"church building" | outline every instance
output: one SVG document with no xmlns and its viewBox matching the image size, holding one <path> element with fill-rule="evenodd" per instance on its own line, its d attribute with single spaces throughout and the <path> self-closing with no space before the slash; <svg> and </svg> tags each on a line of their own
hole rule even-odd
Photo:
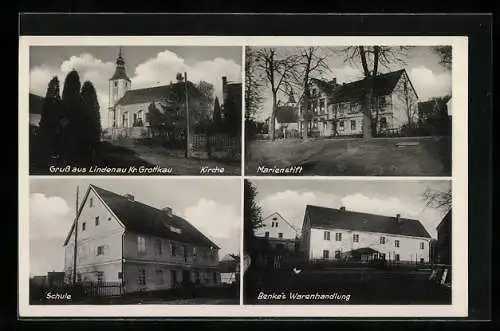
<svg viewBox="0 0 500 331">
<path fill-rule="evenodd" d="M 189 108 L 194 111 L 199 108 L 200 104 L 206 102 L 206 98 L 192 82 L 188 81 L 187 84 L 183 81 L 183 77 L 177 77 L 177 82 L 164 85 L 138 89 L 132 89 L 132 84 L 131 79 L 127 76 L 125 61 L 120 47 L 119 55 L 116 60 L 115 72 L 109 80 L 108 111 L 108 122 L 111 128 L 112 138 L 116 139 L 119 137 L 144 138 L 152 136 L 152 130 L 155 125 L 152 121 L 149 115 L 149 110 L 152 105 L 159 110 L 176 112 L 176 114 L 172 114 L 171 118 L 182 118 L 185 114 L 186 91 L 187 89 Z"/>
</svg>

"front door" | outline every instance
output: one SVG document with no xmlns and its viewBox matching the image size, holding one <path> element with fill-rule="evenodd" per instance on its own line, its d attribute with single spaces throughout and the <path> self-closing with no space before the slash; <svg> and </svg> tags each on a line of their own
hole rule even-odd
<svg viewBox="0 0 500 331">
<path fill-rule="evenodd" d="M 171 287 L 176 287 L 177 285 L 177 271 L 175 270 L 171 270 Z"/>
<path fill-rule="evenodd" d="M 189 285 L 191 282 L 190 278 L 190 274 L 189 270 L 183 270 L 182 273 L 182 282 L 184 286 Z"/>
</svg>

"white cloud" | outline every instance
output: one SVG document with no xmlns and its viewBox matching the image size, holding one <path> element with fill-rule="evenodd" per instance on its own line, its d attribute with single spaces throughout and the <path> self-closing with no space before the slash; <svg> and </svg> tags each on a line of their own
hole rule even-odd
<svg viewBox="0 0 500 331">
<path fill-rule="evenodd" d="M 349 210 L 390 216 L 399 213 L 403 217 L 419 219 L 424 208 L 419 204 L 400 200 L 396 197 L 376 198 L 371 198 L 359 193 L 343 196 L 339 196 L 322 192 L 300 192 L 291 190 L 287 190 L 264 197 L 260 202 L 263 211 L 264 217 L 274 212 L 278 212 L 298 229 L 302 227 L 303 219 L 306 205 L 308 204 L 332 208 L 338 208 L 343 205 Z"/>
<path fill-rule="evenodd" d="M 340 199 L 338 196 L 321 192 L 300 192 L 292 190 L 286 190 L 268 196 L 262 199 L 260 203 L 262 207 L 263 215 L 265 217 L 274 212 L 278 212 L 288 221 L 298 229 L 301 229 L 306 205 L 309 204 L 330 207 L 335 207 L 339 205 Z"/>
<path fill-rule="evenodd" d="M 47 197 L 46 195 L 39 193 L 33 193 L 30 198 L 30 238 L 65 238 L 66 235 L 72 220 L 71 208 L 63 198 L 57 196 Z"/>
<path fill-rule="evenodd" d="M 194 205 L 189 207 L 184 211 L 183 216 L 206 236 L 217 244 L 221 249 L 220 255 L 221 259 L 225 254 L 232 253 L 238 254 L 240 250 L 241 225 L 242 223 L 240 213 L 230 206 L 219 204 L 212 200 L 202 198 Z"/>
<path fill-rule="evenodd" d="M 60 82 L 60 93 L 62 94 L 66 75 L 73 69 L 77 70 L 82 84 L 86 81 L 91 81 L 95 88 L 100 106 L 101 120 L 103 126 L 107 126 L 108 88 L 108 81 L 114 71 L 114 66 L 113 62 L 104 62 L 87 53 L 76 56 L 72 56 L 67 60 L 63 61 L 58 68 L 54 68 L 46 66 L 38 66 L 33 68 L 30 72 L 30 92 L 43 96 L 45 96 L 47 87 L 49 82 L 52 77 L 57 76 Z"/>
<path fill-rule="evenodd" d="M 166 84 L 176 79 L 176 74 L 180 72 L 187 72 L 189 80 L 197 83 L 202 80 L 209 82 L 214 85 L 215 94 L 222 99 L 222 76 L 226 76 L 230 81 L 241 82 L 241 66 L 233 61 L 222 58 L 216 58 L 212 60 L 198 62 L 191 66 L 187 65 L 184 60 L 171 51 L 166 50 L 158 53 L 156 57 L 146 60 L 129 73 L 132 83 L 132 88 L 142 88 Z M 64 79 L 69 72 L 74 69 L 78 71 L 82 83 L 87 80 L 92 82 L 96 90 L 100 106 L 102 127 L 108 127 L 108 82 L 115 69 L 115 62 L 105 62 L 88 53 L 82 53 L 63 61 L 59 67 L 38 66 L 31 69 L 30 74 L 30 92 L 44 96 L 50 79 L 55 76 L 59 76 L 61 93 L 64 85 Z"/>
<path fill-rule="evenodd" d="M 432 97 L 439 97 L 443 96 L 447 94 L 451 94 L 452 78 L 450 72 L 444 72 L 436 74 L 431 70 L 423 66 L 419 66 L 410 70 L 408 74 L 416 90 L 420 100 L 423 101 L 427 100 Z"/>
<path fill-rule="evenodd" d="M 141 88 L 167 84 L 171 81 L 175 81 L 177 73 L 182 73 L 187 72 L 188 80 L 198 83 L 200 81 L 206 81 L 214 85 L 215 94 L 222 99 L 222 77 L 226 76 L 230 81 L 241 82 L 241 66 L 233 61 L 222 58 L 217 58 L 207 61 L 198 62 L 191 66 L 186 64 L 184 60 L 171 51 L 166 50 L 158 53 L 156 57 L 148 60 L 140 64 L 135 68 L 134 75 L 131 79 L 133 88 Z"/>
<path fill-rule="evenodd" d="M 63 244 L 72 220 L 71 208 L 63 198 L 56 196 L 49 197 L 43 194 L 35 193 L 30 196 L 30 207 L 29 211 L 30 217 L 29 230 L 30 244 L 29 242 L 30 260 L 30 275 L 36 275 L 45 274 L 49 271 L 62 271 L 64 260 L 64 251 Z"/>
</svg>

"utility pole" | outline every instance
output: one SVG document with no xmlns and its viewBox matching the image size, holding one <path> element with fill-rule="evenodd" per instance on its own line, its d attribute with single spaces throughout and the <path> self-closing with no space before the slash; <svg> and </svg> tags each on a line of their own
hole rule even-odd
<svg viewBox="0 0 500 331">
<path fill-rule="evenodd" d="M 190 157 L 191 142 L 190 131 L 190 123 L 189 112 L 188 99 L 189 101 L 188 92 L 188 85 L 187 74 L 185 71 L 184 75 L 185 91 L 185 96 L 186 126 L 186 148 L 185 157 L 188 158 Z"/>
<path fill-rule="evenodd" d="M 77 245 L 78 225 L 78 217 L 79 197 L 79 188 L 77 185 L 76 194 L 75 215 L 74 229 L 75 235 L 74 245 L 73 264 L 73 284 L 76 284 L 77 278 L 76 276 L 77 272 Z"/>
</svg>

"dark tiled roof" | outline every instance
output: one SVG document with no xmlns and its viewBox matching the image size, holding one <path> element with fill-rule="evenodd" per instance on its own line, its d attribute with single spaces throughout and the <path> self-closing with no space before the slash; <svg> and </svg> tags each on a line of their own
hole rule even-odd
<svg viewBox="0 0 500 331">
<path fill-rule="evenodd" d="M 374 92 L 373 97 L 383 96 L 391 94 L 404 71 L 406 70 L 402 69 L 397 71 L 386 73 L 341 85 L 337 85 L 336 87 L 325 81 L 313 78 L 312 81 L 322 90 L 327 94 L 333 103 L 342 102 L 360 101 L 364 96 L 364 91 L 372 81 L 374 85 Z"/>
<path fill-rule="evenodd" d="M 122 98 L 116 103 L 119 105 L 124 105 L 151 102 L 155 100 L 161 100 L 171 98 L 183 101 L 185 91 L 185 87 L 184 83 L 177 83 L 173 83 L 173 84 L 140 89 L 136 89 L 128 90 Z M 192 82 L 188 82 L 188 97 L 198 99 L 204 98 L 203 94 L 200 92 Z"/>
<path fill-rule="evenodd" d="M 29 110 L 30 114 L 42 114 L 43 105 L 44 101 L 45 98 L 32 93 L 29 93 Z"/>
<path fill-rule="evenodd" d="M 417 220 L 401 218 L 399 222 L 396 221 L 395 217 L 391 217 L 358 212 L 331 208 L 308 205 L 306 207 L 306 215 L 309 215 L 312 228 L 332 228 L 359 231 L 373 232 L 407 236 L 431 238 L 430 235 L 421 223 Z"/>
<path fill-rule="evenodd" d="M 276 110 L 276 118 L 279 124 L 280 123 L 297 123 L 298 119 L 298 115 L 296 110 L 294 107 L 288 106 L 278 106 Z"/>
<path fill-rule="evenodd" d="M 123 196 L 92 185 L 91 186 L 125 226 L 127 230 L 137 233 L 167 238 L 181 242 L 185 242 L 218 248 L 220 248 L 205 236 L 185 219 L 175 215 L 169 218 L 165 211 L 160 210 L 137 201 L 132 201 Z M 174 232 L 169 229 L 170 224 L 171 225 L 181 230 L 181 234 Z"/>
<path fill-rule="evenodd" d="M 113 75 L 109 80 L 114 80 L 123 79 L 128 81 L 129 82 L 131 81 L 127 75 L 126 72 L 126 68 L 125 70 L 124 64 L 118 64 Z M 117 59 L 120 60 L 120 58 Z"/>
</svg>

